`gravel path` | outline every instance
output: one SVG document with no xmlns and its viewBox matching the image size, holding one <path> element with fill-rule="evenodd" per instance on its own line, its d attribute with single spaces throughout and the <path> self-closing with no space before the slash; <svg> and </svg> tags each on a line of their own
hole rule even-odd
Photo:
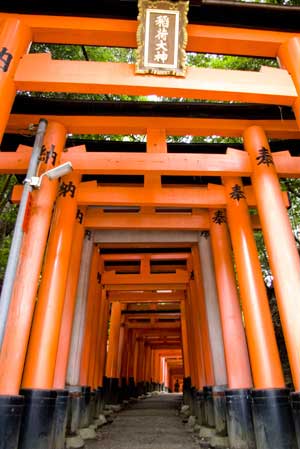
<svg viewBox="0 0 300 449">
<path fill-rule="evenodd" d="M 117 414 L 112 424 L 102 427 L 98 434 L 98 441 L 90 441 L 87 445 L 87 449 L 199 449 L 199 444 L 194 441 L 193 434 L 187 431 L 178 413 L 182 397 L 180 394 L 163 394 L 142 400 Z"/>
</svg>

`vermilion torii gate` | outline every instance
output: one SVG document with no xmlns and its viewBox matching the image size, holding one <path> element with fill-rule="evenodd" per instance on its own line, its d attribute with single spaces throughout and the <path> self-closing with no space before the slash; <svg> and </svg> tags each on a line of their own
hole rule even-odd
<svg viewBox="0 0 300 449">
<path fill-rule="evenodd" d="M 275 153 L 271 151 L 268 139 L 299 139 L 299 81 L 300 37 L 299 33 L 205 25 L 191 22 L 188 26 L 188 50 L 279 58 L 281 69 L 262 67 L 260 73 L 188 68 L 186 78 L 179 78 L 135 75 L 132 64 L 53 60 L 50 54 L 28 54 L 31 42 L 135 47 L 136 20 L 59 16 L 12 13 L 0 13 L 0 132 L 4 147 L 0 155 L 0 173 L 26 174 L 33 148 L 19 141 L 15 152 L 5 152 L 6 135 L 29 132 L 29 125 L 45 118 L 48 122 L 37 176 L 70 160 L 74 171 L 59 181 L 44 177 L 40 188 L 32 191 L 15 279 L 6 310 L 4 300 L 0 302 L 1 318 L 5 325 L 0 357 L 0 448 L 57 449 L 64 445 L 67 386 L 72 401 L 72 418 L 68 425 L 69 434 L 87 426 L 105 403 L 113 403 L 153 389 L 173 388 L 177 378 L 184 380 L 184 397 L 203 427 L 216 429 L 220 445 L 228 432 L 230 448 L 297 448 L 292 411 L 297 431 L 299 426 L 298 407 L 300 385 L 300 323 L 299 318 L 300 262 L 287 213 L 288 198 L 280 188 L 279 177 L 300 177 L 300 158 L 290 155 L 288 146 Z M 178 98 L 224 100 L 292 107 L 296 119 L 199 117 L 127 114 L 68 114 L 11 111 L 17 91 L 95 93 L 172 96 Z M 283 375 L 267 297 L 252 228 L 262 228 L 274 281 L 274 287 L 296 393 L 292 393 L 292 408 Z M 187 150 L 177 154 L 168 152 L 167 137 L 171 135 L 213 135 L 242 137 L 245 151 L 229 148 L 226 153 L 189 154 Z M 89 151 L 87 144 L 67 145 L 67 134 L 146 134 L 146 151 L 129 153 L 125 151 L 109 152 Z M 220 402 L 224 405 L 224 390 L 228 413 L 227 430 L 220 423 Z M 90 397 L 90 387 L 97 398 L 83 413 L 77 413 L 84 398 Z M 204 177 L 204 183 L 192 187 L 182 177 Z M 98 176 L 116 176 L 109 185 L 97 184 Z M 23 185 L 14 189 L 12 201 L 20 201 Z M 176 184 L 165 183 L 162 177 L 176 177 Z M 243 185 L 242 177 L 251 177 L 251 185 Z M 122 176 L 130 177 L 130 185 L 122 184 Z M 257 209 L 257 215 L 249 215 L 249 207 Z M 212 391 L 216 410 L 212 414 Z M 232 252 L 238 280 L 237 289 Z"/>
</svg>

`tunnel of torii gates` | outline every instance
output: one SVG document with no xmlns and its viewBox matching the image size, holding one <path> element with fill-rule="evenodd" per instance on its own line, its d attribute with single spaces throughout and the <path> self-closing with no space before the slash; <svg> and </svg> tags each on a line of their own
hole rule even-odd
<svg viewBox="0 0 300 449">
<path fill-rule="evenodd" d="M 136 20 L 0 13 L 0 131 L 1 137 L 0 174 L 15 174 L 26 181 L 13 189 L 12 202 L 21 202 L 27 188 L 26 208 L 21 225 L 21 245 L 11 291 L 3 289 L 0 306 L 1 328 L 0 382 L 0 449 L 58 449 L 63 447 L 67 397 L 72 403 L 67 424 L 67 434 L 75 434 L 108 404 L 113 404 L 156 390 L 174 392 L 178 387 L 202 427 L 215 428 L 221 437 L 228 433 L 230 448 L 297 448 L 300 436 L 299 406 L 300 396 L 300 262 L 287 212 L 289 205 L 287 193 L 281 191 L 279 179 L 300 177 L 300 157 L 292 151 L 300 137 L 300 33 L 192 24 L 188 25 L 188 51 L 278 58 L 281 68 L 264 67 L 258 72 L 188 68 L 186 78 L 135 75 L 132 64 L 52 60 L 50 54 L 28 54 L 31 42 L 129 47 L 135 47 Z M 169 103 L 101 103 L 16 96 L 16 91 L 30 91 L 146 95 L 240 102 L 235 104 Z M 252 230 L 261 228 L 274 280 L 274 286 L 295 392 L 286 389 L 265 286 Z M 241 136 L 244 144 L 231 149 L 223 145 L 166 144 L 168 136 Z M 43 177 L 39 189 L 28 185 L 29 160 L 38 149 L 39 159 L 36 176 L 70 161 L 74 170 L 59 180 Z M 146 135 L 146 143 L 110 142 L 71 139 L 72 134 Z M 226 405 L 227 421 L 223 419 Z"/>
</svg>

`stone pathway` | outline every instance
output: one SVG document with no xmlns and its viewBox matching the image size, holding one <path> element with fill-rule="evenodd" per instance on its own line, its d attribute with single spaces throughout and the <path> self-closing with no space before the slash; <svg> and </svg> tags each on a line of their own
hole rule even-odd
<svg viewBox="0 0 300 449">
<path fill-rule="evenodd" d="M 178 394 L 162 394 L 160 395 L 138 401 L 116 415 L 113 423 L 102 427 L 98 434 L 98 441 L 91 441 L 86 444 L 87 449 L 195 449 L 199 449 L 199 444 L 195 440 L 193 434 L 189 432 L 182 422 L 182 418 L 179 415 L 178 411 L 181 404 L 182 395 Z"/>
</svg>

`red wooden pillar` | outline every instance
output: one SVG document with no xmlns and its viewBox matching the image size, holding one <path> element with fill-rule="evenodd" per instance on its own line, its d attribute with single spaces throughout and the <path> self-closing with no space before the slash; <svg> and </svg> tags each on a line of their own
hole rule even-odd
<svg viewBox="0 0 300 449">
<path fill-rule="evenodd" d="M 15 97 L 16 93 L 16 89 L 14 81 L 14 75 L 21 57 L 26 53 L 30 44 L 32 37 L 31 31 L 19 18 L 9 18 L 3 21 L 2 29 L 0 29 L 0 50 L 1 54 L 0 61 L 0 140 L 1 143 L 3 136 Z"/>
<path fill-rule="evenodd" d="M 255 388 L 277 388 L 284 387 L 284 380 L 275 337 L 271 315 L 255 242 L 242 183 L 240 179 L 228 177 L 223 179 L 227 198 L 227 212 L 228 222 L 235 259 L 239 283 L 243 311 L 245 320 L 246 332 L 254 384 Z"/>
<path fill-rule="evenodd" d="M 69 354 L 72 332 L 72 328 L 75 306 L 77 286 L 79 277 L 81 257 L 84 235 L 84 221 L 85 208 L 77 209 L 77 220 L 74 229 L 74 236 L 73 240 L 68 273 L 62 319 L 56 363 L 53 388 L 60 389 L 65 388 Z"/>
<path fill-rule="evenodd" d="M 90 274 L 89 281 L 89 288 L 86 307 L 86 315 L 84 335 L 82 353 L 80 367 L 80 386 L 88 386 L 88 379 L 89 365 L 91 350 L 92 329 L 93 319 L 95 315 L 96 304 L 99 299 L 97 296 L 98 278 L 97 276 L 98 272 L 99 256 L 99 252 L 98 245 L 94 245 L 93 253 L 92 257 Z"/>
<path fill-rule="evenodd" d="M 188 338 L 187 327 L 186 320 L 187 322 L 186 311 L 186 306 L 185 301 L 181 301 L 181 324 L 182 344 L 183 358 L 184 370 L 184 374 L 185 378 L 187 378 L 191 376 L 190 363 L 190 358 L 188 346 Z"/>
<path fill-rule="evenodd" d="M 212 357 L 212 351 L 210 341 L 208 325 L 208 321 L 203 287 L 203 280 L 201 270 L 199 255 L 199 251 L 194 247 L 192 249 L 192 257 L 195 285 L 197 296 L 198 301 L 197 302 L 200 318 L 201 339 L 203 351 L 204 364 L 206 383 L 207 386 L 211 386 L 215 384 L 215 380 Z"/>
<path fill-rule="evenodd" d="M 23 377 L 23 388 L 52 388 L 53 384 L 57 352 L 66 286 L 73 236 L 73 232 L 77 209 L 76 190 L 80 180 L 80 175 L 75 173 L 65 177 L 60 187 L 54 215 L 52 222 L 42 279 L 39 291 L 37 304 L 34 316 L 26 360 Z M 62 188 L 63 183 L 71 188 L 63 194 Z"/>
<path fill-rule="evenodd" d="M 112 303 L 111 311 L 110 328 L 109 339 L 109 343 L 106 367 L 106 376 L 109 378 L 118 378 L 118 359 L 119 339 L 120 335 L 121 313 L 121 303 L 116 301 Z"/>
<path fill-rule="evenodd" d="M 16 280 L 12 294 L 11 303 L 0 358 L 0 394 L 18 394 L 21 382 L 34 310 L 39 279 L 53 208 L 57 190 L 57 180 L 51 181 L 45 177 L 39 190 L 32 191 L 32 203 L 28 229 L 24 234 L 20 258 L 16 276 Z M 59 158 L 65 144 L 66 130 L 60 123 L 49 122 L 44 141 L 45 148 L 49 151 L 53 150 L 57 153 L 56 164 L 59 164 Z M 53 167 L 53 161 L 51 157 L 43 169 L 47 170 Z"/>
<path fill-rule="evenodd" d="M 300 392 L 300 303 L 299 299 L 300 285 L 300 260 L 287 212 L 283 200 L 279 180 L 273 162 L 267 138 L 262 127 L 253 126 L 244 131 L 244 144 L 252 162 L 252 182 L 256 197 L 259 215 L 272 273 L 274 278 L 274 285 L 280 316 L 288 353 L 295 389 Z"/>
<path fill-rule="evenodd" d="M 231 248 L 226 221 L 226 212 L 223 210 L 210 210 L 210 232 L 218 295 L 224 345 L 228 383 L 228 387 L 232 389 L 252 387 L 252 382 L 251 371 L 247 346 L 238 295 L 236 285 Z"/>
<path fill-rule="evenodd" d="M 107 315 L 106 313 L 108 300 L 107 299 L 107 295 L 105 287 L 102 285 L 100 296 L 100 303 L 99 318 L 97 324 L 97 336 L 95 352 L 95 365 L 93 374 L 93 378 L 92 385 L 96 388 L 101 385 L 102 385 L 100 375 L 103 377 L 103 371 L 101 371 L 103 357 L 102 354 L 102 346 L 106 345 L 107 337 Z"/>
</svg>

